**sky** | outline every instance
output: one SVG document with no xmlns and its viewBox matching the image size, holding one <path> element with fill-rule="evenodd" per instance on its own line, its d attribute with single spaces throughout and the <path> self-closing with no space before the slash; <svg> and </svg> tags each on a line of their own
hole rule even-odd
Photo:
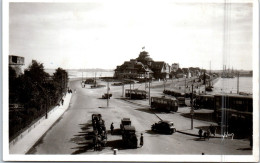
<svg viewBox="0 0 260 163">
<path fill-rule="evenodd" d="M 107 2 L 95 1 L 80 3 L 45 3 L 33 2 L 31 3 L 11 2 L 9 6 L 9 54 L 25 57 L 25 68 L 29 65 L 33 59 L 43 63 L 45 68 L 59 68 L 71 69 L 94 68 L 115 69 L 117 65 L 121 65 L 123 62 L 137 57 L 144 47 L 154 61 L 164 61 L 169 64 L 179 63 L 181 67 L 198 67 L 207 69 L 218 70 L 222 69 L 224 64 L 228 68 L 252 70 L 252 47 L 253 7 L 251 3 L 179 3 L 171 1 L 152 1 L 148 3 L 142 0 L 138 1 L 124 0 L 126 1 Z"/>
</svg>

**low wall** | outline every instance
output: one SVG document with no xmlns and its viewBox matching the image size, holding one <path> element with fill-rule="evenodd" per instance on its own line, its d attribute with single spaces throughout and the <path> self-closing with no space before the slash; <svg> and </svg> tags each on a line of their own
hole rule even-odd
<svg viewBox="0 0 260 163">
<path fill-rule="evenodd" d="M 49 120 L 45 118 L 45 115 L 43 115 L 39 120 L 34 123 L 24 131 L 15 138 L 15 139 L 10 142 L 9 143 L 9 149 L 15 148 L 16 145 L 19 141 L 23 141 L 21 140 L 26 136 L 40 124 L 44 121 L 44 122 Z M 73 94 L 67 94 L 65 98 L 64 99 L 64 105 L 54 107 L 53 109 L 48 112 L 48 117 L 52 114 L 54 114 L 57 109 L 63 108 L 64 109 L 64 113 L 69 107 L 70 102 L 72 95 Z M 52 125 L 51 123 L 48 127 L 50 128 Z M 57 121 L 58 119 L 60 117 L 57 117 Z M 37 139 L 37 140 L 39 139 L 35 138 L 33 139 Z"/>
</svg>

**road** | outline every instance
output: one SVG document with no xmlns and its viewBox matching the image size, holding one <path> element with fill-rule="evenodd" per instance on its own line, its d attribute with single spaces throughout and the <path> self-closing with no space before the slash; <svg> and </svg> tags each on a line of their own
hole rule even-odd
<svg viewBox="0 0 260 163">
<path fill-rule="evenodd" d="M 178 133 L 171 135 L 158 134 L 151 131 L 151 125 L 159 120 L 157 116 L 146 107 L 139 106 L 120 99 L 122 94 L 122 86 L 110 86 L 113 95 L 109 102 L 109 106 L 107 109 L 107 100 L 101 98 L 102 94 L 106 93 L 107 89 L 106 87 L 91 89 L 89 85 L 84 88 L 83 89 L 79 81 L 72 81 L 69 86 L 74 92 L 71 100 L 71 104 L 69 108 L 57 122 L 42 138 L 30 151 L 29 154 L 112 154 L 114 148 L 119 149 L 118 154 L 200 154 L 212 154 L 216 155 L 229 154 L 238 155 L 250 154 L 253 152 L 249 148 L 249 142 L 246 140 L 230 140 L 232 139 L 222 140 L 218 138 L 214 138 L 205 141 L 201 140 L 196 137 Z M 136 133 L 139 139 L 142 132 L 144 135 L 144 145 L 142 148 L 132 149 L 124 149 L 121 142 L 122 136 L 119 134 L 110 135 L 110 125 L 113 121 L 116 132 L 119 127 L 121 119 L 125 117 L 130 118 L 136 129 Z M 108 139 L 107 146 L 101 151 L 94 151 L 89 145 L 91 141 L 87 135 L 92 130 L 91 121 L 91 115 L 94 113 L 100 113 L 105 121 L 106 127 L 108 131 Z M 159 116 L 165 119 L 173 121 L 177 129 L 183 127 L 190 126 L 190 119 L 184 117 L 177 113 L 173 114 L 160 113 Z M 153 86 L 152 94 L 160 95 L 163 89 L 162 81 L 160 86 L 156 86 L 156 82 Z M 144 88 L 144 84 L 135 84 L 135 88 Z M 142 102 L 149 104 L 148 100 Z M 129 85 L 124 88 L 129 89 Z M 203 124 L 206 122 L 197 122 Z M 101 83 L 105 85 L 107 83 Z M 171 82 L 168 86 L 172 84 Z"/>
</svg>

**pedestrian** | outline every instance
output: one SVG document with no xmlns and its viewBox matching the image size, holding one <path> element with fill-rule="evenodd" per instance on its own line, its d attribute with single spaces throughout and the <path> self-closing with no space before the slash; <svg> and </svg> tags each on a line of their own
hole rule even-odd
<svg viewBox="0 0 260 163">
<path fill-rule="evenodd" d="M 202 129 L 199 129 L 198 133 L 201 140 L 202 136 L 202 132 L 203 133 Z"/>
<path fill-rule="evenodd" d="M 63 106 L 64 101 L 63 98 L 61 101 L 61 102 Z"/>
<path fill-rule="evenodd" d="M 207 133 L 207 137 L 209 141 L 210 135 L 210 130 L 208 128 Z"/>
<path fill-rule="evenodd" d="M 204 135 L 204 140 L 206 140 L 207 136 L 207 132 L 204 132 L 203 137 Z"/>
<path fill-rule="evenodd" d="M 211 134 L 215 136 L 216 128 L 211 124 L 209 128 Z"/>
<path fill-rule="evenodd" d="M 111 135 L 113 135 L 114 126 L 112 121 L 110 128 L 111 130 Z"/>
<path fill-rule="evenodd" d="M 142 132 L 141 134 L 140 141 L 140 147 L 142 147 L 144 143 L 143 136 Z"/>
</svg>

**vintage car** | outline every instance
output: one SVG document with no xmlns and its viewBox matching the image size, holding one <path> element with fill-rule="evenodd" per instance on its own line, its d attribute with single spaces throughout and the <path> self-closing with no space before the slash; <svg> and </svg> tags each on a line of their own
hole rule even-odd
<svg viewBox="0 0 260 163">
<path fill-rule="evenodd" d="M 123 130 L 126 125 L 127 126 L 131 126 L 131 122 L 130 118 L 123 118 L 121 121 L 120 128 L 123 133 Z"/>
<path fill-rule="evenodd" d="M 103 96 L 102 94 L 102 99 L 110 99 L 112 96 L 112 94 L 107 94 L 106 92 Z"/>
<path fill-rule="evenodd" d="M 137 148 L 137 141 L 138 143 L 137 137 L 135 133 L 135 127 L 133 126 L 127 126 L 129 125 L 125 126 L 124 127 L 123 129 L 124 131 L 122 135 L 122 138 L 124 146 L 124 147 L 129 148 Z"/>
<path fill-rule="evenodd" d="M 160 121 L 156 123 L 151 126 L 152 131 L 160 132 L 163 133 L 172 134 L 177 131 L 176 130 L 174 127 L 174 123 L 170 121 Z"/>
</svg>

